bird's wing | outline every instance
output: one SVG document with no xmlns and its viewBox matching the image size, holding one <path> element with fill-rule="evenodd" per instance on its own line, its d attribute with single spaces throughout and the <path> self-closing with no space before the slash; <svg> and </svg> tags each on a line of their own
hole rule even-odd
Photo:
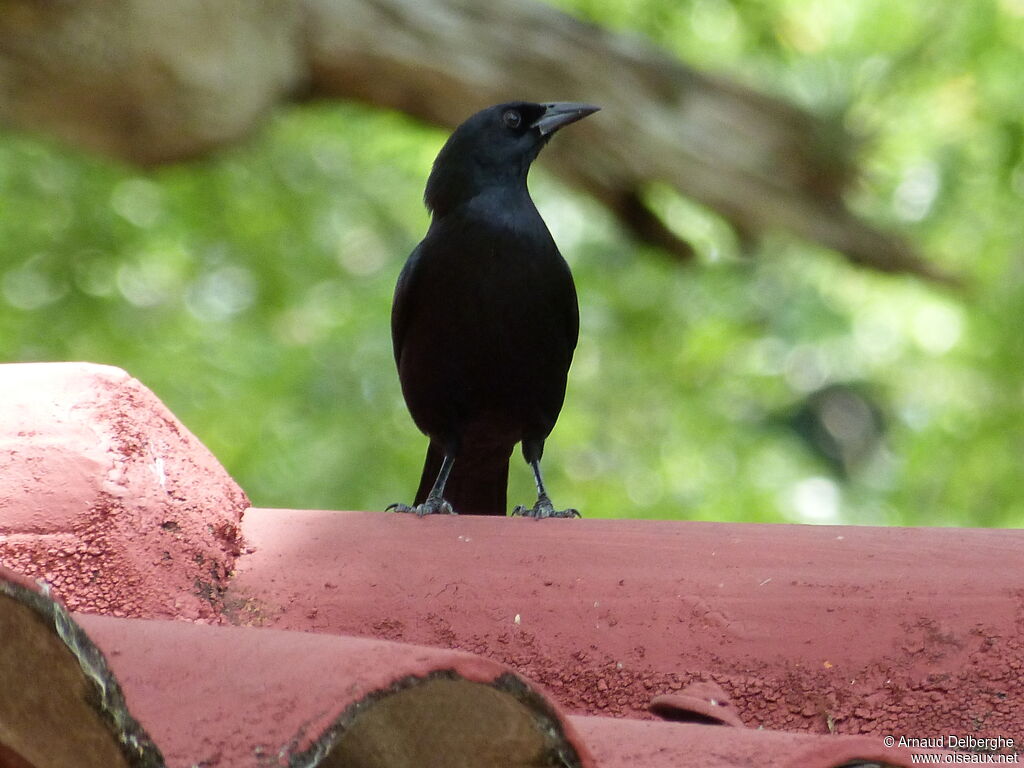
<svg viewBox="0 0 1024 768">
<path fill-rule="evenodd" d="M 391 325 L 393 348 L 396 363 L 400 361 L 402 347 L 408 324 L 408 320 L 411 315 L 411 304 L 414 300 L 415 293 L 413 288 L 417 275 L 417 269 L 422 255 L 423 243 L 421 242 L 412 252 L 406 262 L 399 276 L 395 289 L 392 308 Z"/>
<path fill-rule="evenodd" d="M 565 324 L 569 346 L 569 358 L 570 362 L 578 341 L 579 331 L 579 313 L 578 302 L 574 283 L 570 269 L 563 259 L 565 265 L 566 279 L 561 283 L 563 295 L 556 305 L 562 308 L 565 315 Z"/>
</svg>

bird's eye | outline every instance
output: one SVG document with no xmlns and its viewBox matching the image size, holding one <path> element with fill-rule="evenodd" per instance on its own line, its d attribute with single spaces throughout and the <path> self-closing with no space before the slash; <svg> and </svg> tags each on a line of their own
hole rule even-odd
<svg viewBox="0 0 1024 768">
<path fill-rule="evenodd" d="M 517 129 L 521 125 L 522 119 L 521 114 L 516 110 L 507 110 L 503 115 L 503 121 L 506 127 L 513 129 Z"/>
</svg>

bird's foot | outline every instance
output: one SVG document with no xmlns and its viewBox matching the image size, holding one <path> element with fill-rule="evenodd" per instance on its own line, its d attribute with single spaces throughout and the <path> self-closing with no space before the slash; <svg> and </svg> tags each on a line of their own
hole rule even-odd
<svg viewBox="0 0 1024 768">
<path fill-rule="evenodd" d="M 580 512 L 574 508 L 570 508 L 562 510 L 556 510 L 548 497 L 542 496 L 532 508 L 528 508 L 523 505 L 516 506 L 512 513 L 512 517 L 519 516 L 528 517 L 536 519 L 555 518 L 581 518 Z"/>
<path fill-rule="evenodd" d="M 434 498 L 428 497 L 424 502 L 418 505 L 411 506 L 399 503 L 394 503 L 388 506 L 385 511 L 393 511 L 401 513 L 415 513 L 417 516 L 422 517 L 427 515 L 438 514 L 452 515 L 457 514 L 454 510 L 450 503 L 442 498 Z"/>
</svg>

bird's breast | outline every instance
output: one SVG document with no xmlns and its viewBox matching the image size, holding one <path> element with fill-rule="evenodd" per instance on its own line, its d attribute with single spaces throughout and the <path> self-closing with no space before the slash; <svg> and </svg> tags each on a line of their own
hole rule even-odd
<svg viewBox="0 0 1024 768">
<path fill-rule="evenodd" d="M 493 215 L 483 222 L 469 218 L 432 229 L 419 250 L 412 311 L 402 345 L 402 378 L 431 383 L 428 389 L 484 407 L 504 408 L 503 403 L 557 400 L 559 406 L 575 340 L 575 294 L 570 273 L 542 221 L 534 211 L 535 221 L 527 216 L 517 216 L 518 226 L 504 226 Z"/>
</svg>

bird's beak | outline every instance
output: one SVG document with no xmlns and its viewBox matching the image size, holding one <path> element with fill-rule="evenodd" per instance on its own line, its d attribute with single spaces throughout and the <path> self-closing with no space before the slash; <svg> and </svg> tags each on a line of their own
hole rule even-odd
<svg viewBox="0 0 1024 768">
<path fill-rule="evenodd" d="M 546 109 L 543 115 L 530 126 L 536 128 L 542 136 L 549 136 L 564 126 L 577 121 L 600 110 L 600 107 L 582 103 L 562 102 L 544 104 Z"/>
</svg>

